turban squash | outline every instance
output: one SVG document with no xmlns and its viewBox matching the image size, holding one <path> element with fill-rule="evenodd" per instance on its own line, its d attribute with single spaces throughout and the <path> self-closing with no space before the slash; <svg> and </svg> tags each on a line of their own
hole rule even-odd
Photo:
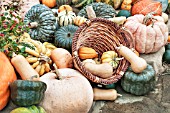
<svg viewBox="0 0 170 113">
<path fill-rule="evenodd" d="M 156 52 L 163 46 L 167 43 L 168 35 L 168 28 L 164 22 L 163 18 L 159 16 L 152 16 L 152 19 L 151 18 L 149 19 L 148 16 L 150 15 L 145 16 L 141 14 L 137 14 L 137 15 L 132 16 L 128 18 L 124 26 L 133 34 L 133 38 L 135 46 L 135 49 L 140 53 L 151 53 Z M 142 22 L 148 22 L 144 20 L 152 20 L 153 18 L 153 24 L 147 25 L 146 25 Z"/>
</svg>

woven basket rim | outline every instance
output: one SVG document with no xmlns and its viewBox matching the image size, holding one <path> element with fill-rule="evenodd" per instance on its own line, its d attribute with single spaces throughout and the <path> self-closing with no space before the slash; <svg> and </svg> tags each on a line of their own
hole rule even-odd
<svg viewBox="0 0 170 113">
<path fill-rule="evenodd" d="M 122 26 L 118 25 L 115 23 L 109 20 L 102 18 L 94 18 L 92 19 L 91 19 L 82 24 L 75 33 L 74 36 L 72 44 L 72 52 L 74 64 L 76 69 L 77 69 L 87 78 L 93 82 L 101 84 L 109 84 L 116 83 L 124 74 L 129 65 L 129 63 L 125 58 L 124 61 L 125 61 L 124 68 L 119 71 L 119 73 L 117 73 L 108 78 L 101 78 L 92 74 L 86 70 L 82 64 L 81 60 L 78 56 L 78 52 L 79 46 L 77 45 L 77 41 L 84 37 L 79 37 L 80 34 L 85 31 L 86 28 L 90 26 L 94 23 L 99 22 L 99 23 L 107 25 L 106 27 L 110 27 L 114 29 L 119 35 L 118 37 L 121 38 L 119 37 L 126 39 L 127 42 L 124 44 L 123 45 L 127 46 L 129 48 L 134 48 L 133 37 L 132 39 L 132 34 Z M 117 67 L 120 68 L 121 68 L 121 66 Z M 125 37 L 122 36 L 124 35 Z"/>
</svg>

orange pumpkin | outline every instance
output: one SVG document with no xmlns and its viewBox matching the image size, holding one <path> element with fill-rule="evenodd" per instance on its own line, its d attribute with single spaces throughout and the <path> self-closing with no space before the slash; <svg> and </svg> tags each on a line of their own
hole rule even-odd
<svg viewBox="0 0 170 113">
<path fill-rule="evenodd" d="M 151 0 L 142 0 L 137 2 L 132 6 L 132 7 L 131 11 L 132 15 L 138 14 L 142 14 L 145 15 L 152 12 L 155 12 L 154 16 L 155 15 L 161 15 L 162 13 L 162 4 L 160 2 Z"/>
<path fill-rule="evenodd" d="M 43 4 L 51 8 L 57 5 L 56 2 L 56 0 L 42 0 L 42 4 Z"/>
<path fill-rule="evenodd" d="M 0 85 L 0 110 L 1 110 L 5 107 L 9 100 L 10 93 L 9 84 L 10 83 L 16 80 L 17 79 L 14 69 L 9 60 L 4 53 L 0 52 L 0 70 L 1 68 L 0 75 L 0 82 L 1 80 Z"/>
</svg>

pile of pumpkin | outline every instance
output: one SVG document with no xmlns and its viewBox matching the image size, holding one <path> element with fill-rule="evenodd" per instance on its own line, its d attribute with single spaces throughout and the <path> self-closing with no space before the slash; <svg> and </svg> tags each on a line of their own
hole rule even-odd
<svg viewBox="0 0 170 113">
<path fill-rule="evenodd" d="M 112 76 L 112 74 L 119 64 L 119 60 L 123 58 L 129 61 L 131 65 L 126 71 L 121 81 L 122 88 L 127 92 L 137 95 L 145 95 L 155 88 L 155 72 L 152 66 L 139 56 L 141 54 L 147 54 L 154 53 L 160 50 L 160 48 L 167 44 L 168 38 L 168 29 L 165 23 L 168 21 L 168 16 L 166 13 L 170 14 L 170 1 L 166 0 L 155 0 L 157 1 L 147 0 L 98 0 L 94 1 L 90 0 L 40 0 L 29 2 L 29 5 L 23 0 L 23 3 L 19 2 L 22 11 L 21 15 L 25 23 L 30 26 L 29 34 L 27 33 L 23 34 L 19 41 L 31 45 L 33 48 L 26 47 L 25 51 L 29 54 L 27 57 L 20 55 L 15 55 L 9 60 L 4 53 L 0 53 L 1 80 L 0 101 L 0 111 L 4 108 L 11 99 L 14 104 L 20 107 L 13 110 L 11 113 L 22 113 L 22 111 L 30 113 L 36 112 L 37 113 L 87 113 L 91 108 L 93 100 L 115 100 L 119 96 L 120 96 L 114 88 L 113 84 L 106 85 L 102 88 L 93 87 L 87 79 L 83 75 L 74 65 L 74 60 L 72 57 L 72 40 L 76 31 L 79 27 L 90 19 L 98 17 L 107 19 L 125 27 L 126 29 L 130 31 L 133 37 L 135 47 L 134 51 L 122 45 L 117 47 L 118 53 L 112 50 L 104 52 L 100 58 L 96 51 L 92 48 L 85 47 L 79 48 L 78 56 L 79 56 L 85 68 L 91 73 L 99 77 L 107 79 Z M 163 57 L 169 64 L 170 60 L 169 57 Z M 26 9 L 23 4 L 25 4 L 30 7 Z M 117 58 L 119 53 L 123 57 Z M 170 47 L 166 46 L 167 52 Z M 21 76 L 17 78 L 16 73 Z M 22 44 L 18 48 L 22 49 Z M 17 37 L 13 36 L 11 37 L 14 39 Z M 36 107 L 35 105 L 41 105 Z"/>
</svg>

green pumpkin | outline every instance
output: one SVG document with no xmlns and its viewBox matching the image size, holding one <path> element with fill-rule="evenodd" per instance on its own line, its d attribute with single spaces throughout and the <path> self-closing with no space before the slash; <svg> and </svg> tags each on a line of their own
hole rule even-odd
<svg viewBox="0 0 170 113">
<path fill-rule="evenodd" d="M 152 66 L 148 64 L 146 69 L 141 73 L 138 74 L 134 73 L 132 69 L 131 68 L 131 67 L 128 68 L 123 77 L 121 80 L 121 85 L 122 87 L 125 91 L 135 95 L 144 95 L 148 93 L 149 93 L 149 91 L 153 90 L 155 86 L 155 72 Z"/>
<path fill-rule="evenodd" d="M 127 18 L 131 16 L 131 13 L 127 10 L 120 10 L 116 16 L 118 17 L 123 16 L 125 16 Z"/>
<path fill-rule="evenodd" d="M 74 7 L 80 7 L 93 3 L 93 0 L 72 0 L 72 2 L 74 5 Z"/>
<path fill-rule="evenodd" d="M 73 0 L 56 0 L 57 7 L 60 7 L 62 5 L 70 5 L 72 1 Z"/>
<path fill-rule="evenodd" d="M 38 40 L 42 42 L 52 41 L 53 40 L 52 37 L 54 33 L 56 28 L 55 24 L 56 22 L 56 18 L 53 13 L 51 9 L 46 6 L 41 4 L 38 4 L 34 6 L 26 13 L 24 20 L 25 24 L 30 25 L 32 23 L 36 24 L 34 25 L 36 26 L 32 26 L 29 32 L 29 33 L 31 37 L 32 38 L 36 40 Z"/>
<path fill-rule="evenodd" d="M 69 26 L 65 26 L 61 27 L 56 31 L 54 37 L 55 35 L 54 45 L 57 47 L 59 47 L 67 49 L 69 51 L 71 51 L 72 47 L 72 40 L 74 36 L 74 34 L 78 28 L 77 26 L 73 25 L 67 25 Z"/>
<path fill-rule="evenodd" d="M 116 14 L 116 12 L 114 8 L 110 5 L 104 3 L 98 2 L 100 3 L 93 3 L 86 6 L 82 9 L 79 11 L 78 16 L 84 17 L 83 16 L 86 18 L 88 18 L 86 11 L 86 7 L 90 5 L 92 6 L 94 11 L 96 15 L 96 17 L 107 18 L 113 18 Z"/>
<path fill-rule="evenodd" d="M 10 113 L 46 113 L 46 112 L 42 107 L 38 106 L 38 107 L 34 105 L 27 107 L 19 107 L 11 111 Z"/>
<path fill-rule="evenodd" d="M 28 106 L 38 104 L 40 103 L 44 96 L 44 92 L 45 92 L 47 87 L 45 83 L 40 81 L 35 81 L 21 80 L 18 80 L 14 81 L 14 82 L 10 84 L 11 94 L 11 99 L 14 104 L 18 106 Z"/>
</svg>

